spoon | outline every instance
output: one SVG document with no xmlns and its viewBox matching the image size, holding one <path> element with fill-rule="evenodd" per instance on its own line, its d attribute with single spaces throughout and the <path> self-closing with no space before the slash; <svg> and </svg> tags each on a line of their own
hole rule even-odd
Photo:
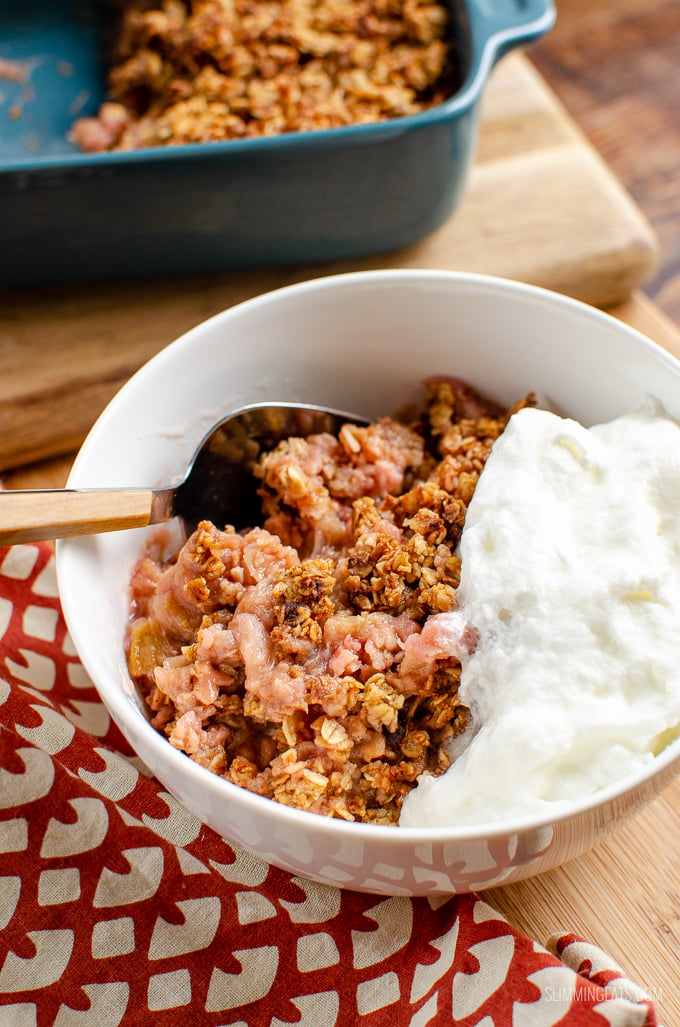
<svg viewBox="0 0 680 1027">
<path fill-rule="evenodd" d="M 218 526 L 252 527 L 261 519 L 260 499 L 257 495 L 259 480 L 253 476 L 252 469 L 260 454 L 274 448 L 282 440 L 293 436 L 304 437 L 323 432 L 336 434 L 344 423 L 367 424 L 367 420 L 350 413 L 304 404 L 271 402 L 246 406 L 228 415 L 208 432 L 196 450 L 184 478 L 176 485 L 145 488 L 14 490 L 0 493 L 0 545 L 64 538 L 158 524 L 179 517 L 189 536 L 202 519 L 210 520 Z"/>
</svg>

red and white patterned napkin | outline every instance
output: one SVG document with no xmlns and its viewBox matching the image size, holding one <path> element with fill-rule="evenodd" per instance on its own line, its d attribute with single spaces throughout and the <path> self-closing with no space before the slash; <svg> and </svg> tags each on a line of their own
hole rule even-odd
<svg viewBox="0 0 680 1027">
<path fill-rule="evenodd" d="M 450 1024 L 485 1027 L 652 1027 L 658 1023 L 652 1003 L 600 949 L 570 934 L 554 936 L 548 949 L 519 932 L 476 894 L 436 899 L 374 896 L 338 890 L 293 877 L 226 843 L 177 803 L 134 756 L 105 709 L 72 648 L 59 605 L 51 548 L 45 544 L 0 549 L 0 1027 L 105 1027 L 177 1024 L 240 1027 L 402 1027 Z"/>
</svg>

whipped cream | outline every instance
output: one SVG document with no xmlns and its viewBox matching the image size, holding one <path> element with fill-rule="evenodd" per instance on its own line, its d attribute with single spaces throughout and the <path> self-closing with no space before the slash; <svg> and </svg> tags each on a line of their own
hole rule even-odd
<svg viewBox="0 0 680 1027">
<path fill-rule="evenodd" d="M 634 412 L 591 429 L 543 410 L 523 409 L 514 415 L 492 450 L 469 507 L 461 544 L 460 610 L 446 616 L 463 617 L 478 633 L 478 647 L 462 661 L 460 697 L 470 707 L 478 730 L 447 772 L 438 778 L 423 776 L 404 802 L 401 826 L 476 824 L 529 814 L 551 813 L 641 768 L 680 732 L 680 426 L 652 398 Z"/>
</svg>

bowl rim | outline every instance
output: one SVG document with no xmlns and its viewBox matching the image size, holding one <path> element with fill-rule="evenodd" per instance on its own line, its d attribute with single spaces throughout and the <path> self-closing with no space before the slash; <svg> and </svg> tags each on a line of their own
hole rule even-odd
<svg viewBox="0 0 680 1027">
<path fill-rule="evenodd" d="M 127 725 L 130 712 L 134 709 L 132 734 L 142 731 L 155 759 L 155 775 L 166 766 L 176 769 L 192 786 L 215 792 L 223 802 L 235 802 L 247 809 L 263 812 L 269 819 L 289 827 L 302 826 L 333 835 L 379 840 L 401 847 L 425 842 L 444 845 L 459 842 L 480 842 L 541 831 L 611 806 L 656 779 L 660 780 L 674 763 L 680 764 L 680 736 L 642 766 L 579 800 L 552 800 L 540 812 L 468 824 L 420 826 L 382 825 L 332 818 L 285 805 L 242 788 L 192 761 L 188 755 L 172 747 L 129 700 L 119 680 L 112 689 L 109 683 L 99 684 L 90 669 L 93 663 L 87 642 L 74 627 L 79 624 L 78 605 L 70 589 L 62 589 L 71 553 L 77 553 L 78 539 L 59 539 L 56 545 L 56 572 L 65 620 L 80 661 L 113 719 L 138 754 L 122 724 Z M 141 366 L 107 404 L 84 441 L 73 464 L 66 488 L 85 487 L 78 480 L 80 464 L 126 395 L 142 378 L 153 374 L 157 365 L 173 359 L 213 326 L 255 308 L 277 303 L 291 294 L 302 295 L 320 290 L 409 281 L 415 284 L 448 283 L 469 290 L 494 290 L 572 311 L 591 320 L 607 323 L 680 373 L 680 360 L 646 335 L 617 318 L 578 299 L 532 284 L 480 273 L 419 268 L 387 268 L 325 275 L 288 284 L 242 301 L 203 320 L 170 342 Z M 174 794 L 171 788 L 158 776 L 161 785 Z"/>
</svg>

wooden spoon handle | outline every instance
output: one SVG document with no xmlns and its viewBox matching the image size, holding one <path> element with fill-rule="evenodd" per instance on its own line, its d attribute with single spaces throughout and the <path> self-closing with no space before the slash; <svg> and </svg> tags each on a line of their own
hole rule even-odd
<svg viewBox="0 0 680 1027">
<path fill-rule="evenodd" d="M 152 490 L 121 489 L 117 490 L 33 490 L 0 492 L 0 545 L 50 540 L 149 525 L 154 494 Z"/>
</svg>

